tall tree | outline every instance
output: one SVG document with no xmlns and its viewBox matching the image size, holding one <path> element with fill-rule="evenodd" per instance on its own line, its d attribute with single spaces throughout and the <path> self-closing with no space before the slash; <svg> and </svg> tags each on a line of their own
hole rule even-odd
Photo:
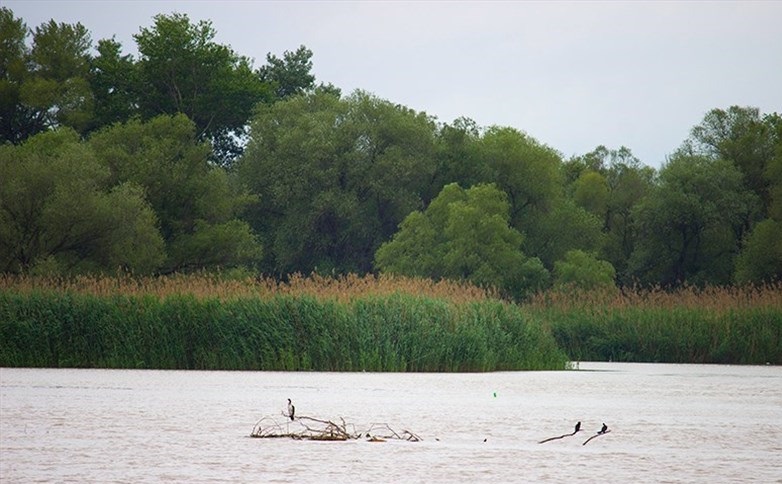
<svg viewBox="0 0 782 484">
<path fill-rule="evenodd" d="M 282 59 L 272 54 L 267 54 L 267 63 L 258 70 L 259 77 L 272 86 L 277 99 L 283 99 L 293 95 L 307 93 L 315 87 L 315 77 L 311 72 L 313 65 L 311 60 L 313 53 L 302 44 L 295 52 L 285 51 Z"/>
<path fill-rule="evenodd" d="M 766 167 L 764 174 L 769 186 L 769 197 L 768 218 L 756 224 L 746 238 L 744 246 L 736 262 L 736 281 L 740 283 L 759 283 L 773 281 L 782 281 L 782 223 L 782 117 L 776 114 L 767 115 L 764 120 L 773 131 L 776 145 L 773 156 Z"/>
<path fill-rule="evenodd" d="M 767 165 L 773 157 L 776 143 L 776 134 L 770 118 L 761 116 L 759 108 L 732 106 L 726 110 L 714 109 L 707 113 L 701 123 L 693 128 L 690 139 L 685 143 L 684 150 L 691 149 L 694 153 L 729 160 L 740 170 L 744 177 L 744 183 L 762 200 L 760 218 L 765 217 L 770 200 L 769 183 L 764 175 Z"/>
<path fill-rule="evenodd" d="M 441 125 L 436 133 L 435 148 L 436 169 L 429 187 L 425 195 L 425 202 L 429 202 L 438 195 L 445 185 L 456 182 L 459 186 L 468 187 L 481 183 L 489 183 L 492 177 L 488 166 L 482 159 L 479 152 L 480 144 L 483 131 L 474 120 L 462 117 L 455 120 L 451 123 Z"/>
<path fill-rule="evenodd" d="M 512 128 L 495 126 L 487 129 L 481 138 L 477 155 L 487 167 L 489 179 L 483 182 L 494 183 L 509 196 L 512 224 L 516 227 L 523 226 L 525 218 L 536 212 L 544 212 L 551 208 L 555 199 L 561 195 L 561 181 L 559 171 L 561 160 L 558 153 L 529 136 Z"/>
<path fill-rule="evenodd" d="M 122 45 L 114 39 L 103 39 L 97 42 L 97 55 L 91 59 L 90 83 L 94 98 L 94 118 L 91 126 L 93 130 L 128 120 L 139 113 L 139 104 L 141 96 L 139 73 L 137 65 L 130 54 L 122 55 Z"/>
<path fill-rule="evenodd" d="M 21 87 L 30 74 L 29 61 L 29 50 L 25 43 L 27 36 L 27 27 L 23 21 L 14 17 L 13 12 L 5 7 L 0 7 L 0 143 L 4 142 L 19 143 L 31 134 L 42 129 L 36 122 L 36 114 L 34 109 L 23 104 L 21 100 Z"/>
<path fill-rule="evenodd" d="M 735 257 L 738 252 L 742 226 L 749 213 L 757 209 L 757 196 L 744 186 L 742 175 L 732 163 L 726 160 L 678 153 L 661 170 L 659 184 L 636 206 L 634 215 L 639 233 L 637 242 L 629 263 L 630 274 L 645 283 L 658 283 L 673 285 L 685 283 L 701 284 L 710 283 L 725 284 L 731 282 Z"/>
<path fill-rule="evenodd" d="M 627 277 L 627 264 L 636 243 L 635 223 L 633 217 L 633 209 L 651 188 L 654 183 L 655 171 L 650 167 L 643 166 L 628 148 L 624 147 L 614 150 L 601 145 L 587 154 L 573 158 L 563 165 L 566 183 L 566 191 L 577 205 L 586 209 L 601 220 L 604 236 L 599 254 L 616 268 L 619 282 L 630 282 Z"/>
<path fill-rule="evenodd" d="M 89 74 L 91 40 L 88 30 L 80 23 L 73 25 L 51 21 L 36 28 L 33 34 L 33 44 L 30 54 L 32 70 L 31 76 L 23 85 L 21 91 L 22 102 L 37 110 L 37 121 L 42 128 L 49 128 L 63 125 L 71 127 L 82 134 L 86 130 L 92 119 L 93 99 L 88 80 Z"/>
<path fill-rule="evenodd" d="M 495 287 L 514 297 L 518 297 L 540 288 L 547 282 L 548 273 L 538 259 L 526 257 L 521 250 L 523 235 L 510 226 L 510 207 L 506 194 L 492 185 L 478 185 L 466 190 L 455 184 L 446 185 L 425 211 L 415 211 L 406 217 L 393 239 L 379 247 L 375 257 L 375 265 L 380 271 L 405 275 L 468 280 L 479 285 Z"/>
<path fill-rule="evenodd" d="M 83 134 L 91 122 L 93 101 L 88 81 L 91 42 L 89 34 L 85 27 L 78 23 L 73 25 L 52 21 L 42 24 L 33 31 L 31 48 L 26 47 L 27 27 L 20 19 L 16 19 L 10 10 L 3 7 L 0 11 L 0 92 L 0 140 L 18 143 L 35 134 L 53 127 L 69 126 Z"/>
<path fill-rule="evenodd" d="M 140 99 L 140 109 L 145 119 L 161 114 L 183 113 L 194 122 L 198 140 L 210 140 L 217 161 L 227 166 L 241 151 L 240 140 L 243 136 L 245 126 L 256 104 L 271 98 L 270 88 L 252 71 L 250 59 L 237 55 L 230 47 L 216 43 L 214 39 L 216 33 L 210 21 L 203 21 L 193 24 L 185 14 L 157 15 L 153 27 L 141 29 L 140 33 L 134 36 L 140 53 L 139 70 L 143 95 Z"/>
<path fill-rule="evenodd" d="M 153 272 L 163 260 L 163 241 L 156 227 L 155 214 L 144 199 L 141 188 L 131 183 L 113 185 L 110 181 L 109 171 L 97 161 L 89 148 L 82 144 L 74 131 L 65 128 L 33 136 L 19 146 L 0 146 L 0 270 L 14 272 L 36 272 L 73 273 L 99 271 L 113 272 L 120 268 L 138 273 Z"/>
<path fill-rule="evenodd" d="M 97 157 L 110 170 L 112 183 L 119 184 L 130 182 L 143 187 L 147 199 L 159 217 L 161 233 L 166 244 L 167 257 L 161 267 L 160 272 L 186 271 L 219 267 L 227 268 L 254 265 L 261 256 L 261 247 L 249 226 L 238 219 L 238 214 L 253 198 L 232 186 L 224 169 L 212 165 L 208 162 L 209 146 L 197 140 L 193 123 L 182 114 L 175 116 L 159 116 L 147 122 L 132 120 L 124 124 L 111 126 L 94 134 L 89 142 Z"/>
<path fill-rule="evenodd" d="M 406 215 L 422 206 L 421 196 L 434 171 L 433 151 L 435 125 L 428 116 L 359 91 L 345 98 L 318 90 L 303 96 L 297 96 L 260 108 L 251 125 L 251 139 L 238 167 L 239 176 L 259 195 L 261 203 L 249 215 L 257 232 L 265 235 L 268 250 L 264 270 L 284 274 L 295 271 L 369 272 L 372 268 L 372 260 L 377 247 L 391 236 Z"/>
</svg>

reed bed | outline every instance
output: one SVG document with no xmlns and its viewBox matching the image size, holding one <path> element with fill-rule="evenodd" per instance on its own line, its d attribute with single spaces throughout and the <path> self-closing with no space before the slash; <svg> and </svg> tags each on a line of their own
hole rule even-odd
<svg viewBox="0 0 782 484">
<path fill-rule="evenodd" d="M 468 371 L 565 369 L 568 359 L 542 325 L 530 319 L 518 306 L 487 297 L 483 292 L 457 285 L 447 286 L 413 280 L 375 279 L 386 291 L 372 292 L 370 278 L 345 279 L 319 289 L 316 278 L 276 286 L 218 281 L 203 278 L 188 282 L 172 277 L 159 285 L 154 281 L 105 281 L 101 279 L 57 281 L 57 285 L 42 286 L 41 280 L 22 278 L 15 285 L 0 290 L 0 366 L 268 370 L 369 371 Z M 440 296 L 420 295 L 427 291 Z"/>
<path fill-rule="evenodd" d="M 525 307 L 531 314 L 545 321 L 561 348 L 574 360 L 600 360 L 693 363 L 782 364 L 782 283 L 753 287 L 687 287 L 673 291 L 665 291 L 660 288 L 586 292 L 559 290 L 536 295 Z"/>
<path fill-rule="evenodd" d="M 538 294 L 520 306 L 502 301 L 494 291 L 456 282 L 385 276 L 305 277 L 296 273 L 283 282 L 265 278 L 232 278 L 217 273 L 153 278 L 111 277 L 54 278 L 0 275 L 0 366 L 47 366 L 356 371 L 475 371 L 565 368 L 565 354 L 572 360 L 604 360 L 697 363 L 782 364 L 782 283 L 755 287 L 687 287 L 671 292 L 657 288 L 586 292 L 562 289 Z"/>
</svg>

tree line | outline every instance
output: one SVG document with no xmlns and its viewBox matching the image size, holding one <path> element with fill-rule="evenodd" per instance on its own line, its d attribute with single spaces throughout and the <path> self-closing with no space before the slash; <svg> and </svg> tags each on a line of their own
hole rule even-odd
<svg viewBox="0 0 782 484">
<path fill-rule="evenodd" d="M 124 271 L 151 274 L 217 269 L 281 277 L 294 272 L 332 274 L 385 272 L 433 278 L 459 279 L 497 288 L 515 299 L 552 286 L 609 287 L 640 284 L 665 286 L 756 283 L 782 279 L 782 116 L 749 107 L 733 106 L 708 112 L 658 171 L 641 163 L 629 149 L 598 146 L 593 152 L 569 158 L 520 130 L 499 126 L 482 127 L 466 117 L 448 123 L 360 90 L 346 95 L 312 76 L 312 52 L 303 46 L 282 56 L 267 55 L 266 64 L 254 70 L 251 60 L 218 43 L 211 23 L 176 14 L 155 16 L 153 25 L 134 35 L 139 57 L 122 54 L 122 46 L 113 39 L 99 40 L 94 50 L 86 28 L 52 21 L 31 30 L 7 8 L 0 9 L 0 115 L 0 271 L 63 274 Z"/>
</svg>

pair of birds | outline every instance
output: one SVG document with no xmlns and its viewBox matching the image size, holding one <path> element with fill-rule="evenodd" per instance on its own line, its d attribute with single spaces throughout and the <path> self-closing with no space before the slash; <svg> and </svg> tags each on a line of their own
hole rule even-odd
<svg viewBox="0 0 782 484">
<path fill-rule="evenodd" d="M 598 434 L 605 434 L 608 429 L 607 425 L 604 422 L 600 431 L 598 431 Z M 575 425 L 575 429 L 574 433 L 577 433 L 581 428 L 581 421 L 580 421 Z"/>
</svg>

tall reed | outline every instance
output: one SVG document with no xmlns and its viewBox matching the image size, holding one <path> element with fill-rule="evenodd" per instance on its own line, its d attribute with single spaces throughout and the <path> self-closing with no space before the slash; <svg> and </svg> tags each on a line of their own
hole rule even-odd
<svg viewBox="0 0 782 484">
<path fill-rule="evenodd" d="M 281 293 L 265 297 L 197 297 L 192 294 L 173 294 L 163 297 L 146 294 L 96 295 L 78 291 L 26 290 L 0 292 L 0 366 L 214 369 L 253 370 L 390 371 L 479 371 L 565 368 L 568 360 L 542 325 L 531 320 L 516 306 L 492 299 L 459 302 L 411 294 L 356 296 L 344 301 L 336 297 L 317 297 L 304 293 L 296 295 Z"/>
<path fill-rule="evenodd" d="M 659 288 L 618 291 L 598 291 L 586 292 L 559 290 L 537 295 L 525 307 L 528 311 L 547 323 L 558 343 L 571 358 L 578 360 L 650 361 L 690 363 L 782 364 L 782 284 L 771 284 L 757 287 L 687 287 L 673 291 L 665 291 Z"/>
</svg>

